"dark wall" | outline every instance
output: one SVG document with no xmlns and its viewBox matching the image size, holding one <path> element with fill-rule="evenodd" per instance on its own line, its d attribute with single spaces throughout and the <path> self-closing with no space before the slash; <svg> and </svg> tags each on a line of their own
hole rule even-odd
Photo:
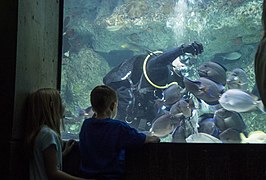
<svg viewBox="0 0 266 180">
<path fill-rule="evenodd" d="M 17 30 L 17 10 L 18 5 L 17 1 L 12 0 L 8 1 L 0 1 L 0 20 L 1 24 L 0 33 L 1 51 L 0 80 L 0 98 L 1 96 L 0 105 L 1 109 L 0 128 L 0 141 L 1 145 L 0 162 L 0 168 L 1 176 L 6 177 L 8 176 L 9 169 L 10 147 L 9 143 L 11 138 L 12 126 L 14 103 L 15 83 L 16 63 L 16 52 Z"/>
<path fill-rule="evenodd" d="M 25 121 L 25 111 L 24 107 L 26 98 L 30 92 L 40 88 L 47 87 L 58 88 L 59 71 L 58 73 L 59 59 L 59 46 L 58 42 L 59 36 L 59 0 L 22 0 L 24 1 L 13 0 L 3 1 L 0 2 L 0 21 L 1 19 L 0 38 L 1 45 L 0 54 L 1 58 L 0 73 L 0 95 L 1 99 L 0 138 L 1 144 L 0 163 L 1 179 L 28 179 L 27 175 L 28 167 L 23 150 L 24 131 Z"/>
<path fill-rule="evenodd" d="M 251 144 L 247 145 L 239 144 L 183 144 L 161 143 L 159 144 L 146 144 L 144 147 L 137 151 L 132 151 L 126 155 L 126 161 L 127 165 L 126 178 L 128 180 L 144 179 L 147 180 L 160 180 L 164 179 L 171 180 L 266 180 L 266 145 L 257 145 Z"/>
<path fill-rule="evenodd" d="M 126 156 L 126 168 L 125 179 L 130 180 L 143 180 L 141 179 L 150 180 L 266 180 L 266 145 L 262 144 L 189 144 L 167 143 L 159 143 L 157 144 L 145 144 L 142 148 L 135 150 L 127 151 Z M 76 144 L 71 153 L 63 159 L 63 169 L 70 174 L 77 176 L 79 176 L 79 166 L 80 160 L 78 143 Z"/>
</svg>

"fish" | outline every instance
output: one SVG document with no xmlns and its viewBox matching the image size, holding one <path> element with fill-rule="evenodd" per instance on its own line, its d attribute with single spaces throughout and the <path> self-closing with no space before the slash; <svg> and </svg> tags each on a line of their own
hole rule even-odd
<svg viewBox="0 0 266 180">
<path fill-rule="evenodd" d="M 219 102 L 218 101 L 221 95 L 224 91 L 224 86 L 216 83 L 215 82 L 204 77 L 200 77 L 199 79 L 194 81 L 189 79 L 185 77 L 184 80 L 186 91 L 191 92 L 195 97 L 204 101 L 208 104 L 210 105 L 219 104 Z"/>
<path fill-rule="evenodd" d="M 241 53 L 237 52 L 229 52 L 231 53 L 226 53 L 222 55 L 222 57 L 224 60 L 233 61 L 239 60 L 241 57 L 242 56 Z"/>
<path fill-rule="evenodd" d="M 197 133 L 190 135 L 187 139 L 186 137 L 186 142 L 189 143 L 222 143 L 222 141 L 217 138 L 206 133 Z"/>
<path fill-rule="evenodd" d="M 181 99 L 184 94 L 183 92 L 183 88 L 181 86 L 174 84 L 173 84 L 162 92 L 163 96 L 162 100 L 165 105 L 171 105 L 175 103 Z"/>
<path fill-rule="evenodd" d="M 169 114 L 165 114 L 159 117 L 153 122 L 151 127 L 149 131 L 150 131 L 152 135 L 160 137 L 160 138 L 168 136 L 171 132 L 172 133 L 175 128 L 179 125 L 180 125 L 180 118 L 178 118 Z"/>
<path fill-rule="evenodd" d="M 265 113 L 264 106 L 261 100 L 257 100 L 257 97 L 254 96 L 243 91 L 239 89 L 230 89 L 225 92 L 222 95 L 219 100 L 218 100 L 222 107 L 227 110 L 229 111 L 242 112 L 248 112 L 258 110 L 258 109 Z"/>
<path fill-rule="evenodd" d="M 172 134 L 172 142 L 179 143 L 184 143 L 186 142 L 185 138 L 186 140 L 185 132 L 185 128 L 181 126 L 177 126 L 173 133 Z"/>
<path fill-rule="evenodd" d="M 212 117 L 214 117 L 214 114 L 210 113 L 207 113 L 202 115 L 198 118 L 200 119 L 198 124 L 199 124 L 198 132 L 202 133 L 206 133 L 215 137 L 218 137 L 219 133 L 220 135 L 220 131 L 217 127 L 215 123 L 216 120 Z"/>
<path fill-rule="evenodd" d="M 221 133 L 219 135 L 219 139 L 224 143 L 239 143 L 241 142 L 240 133 L 240 132 L 232 128 L 229 128 L 227 129 Z"/>
<path fill-rule="evenodd" d="M 193 99 L 187 99 L 189 100 L 184 99 L 180 99 L 180 100 L 171 106 L 170 110 L 170 114 L 175 115 L 179 115 L 181 113 L 183 116 L 188 117 L 192 116 L 192 108 L 194 108 L 194 104 L 192 100 Z"/>
<path fill-rule="evenodd" d="M 238 52 L 232 52 L 228 53 L 219 53 L 215 54 L 213 58 L 211 60 L 212 62 L 216 62 L 223 65 L 228 65 L 232 63 L 234 63 L 240 59 L 242 55 Z"/>
<path fill-rule="evenodd" d="M 234 69 L 230 72 L 229 72 L 227 76 L 226 83 L 229 89 L 240 89 L 244 91 L 248 91 L 248 78 L 246 72 L 242 69 L 240 68 L 236 68 Z"/>
<path fill-rule="evenodd" d="M 199 100 L 195 102 L 199 102 L 194 104 L 196 104 L 196 108 L 199 112 L 200 115 L 207 113 L 213 113 L 217 110 L 221 108 L 222 108 L 220 104 L 218 103 L 219 104 L 210 105 L 203 101 Z"/>
<path fill-rule="evenodd" d="M 90 106 L 85 109 L 85 114 L 83 114 L 87 117 L 85 118 L 90 118 L 95 116 L 96 115 L 94 111 L 93 110 L 92 106 Z"/>
<path fill-rule="evenodd" d="M 236 130 L 240 132 L 242 132 L 247 128 L 246 124 L 243 119 L 240 113 L 232 111 L 229 111 L 223 108 L 219 109 L 220 110 L 215 111 L 214 116 L 216 126 L 222 131 L 224 131 L 229 128 L 235 129 Z"/>
<path fill-rule="evenodd" d="M 204 77 L 213 81 L 220 84 L 225 85 L 226 83 L 226 68 L 218 63 L 214 62 L 205 62 L 199 66 L 197 70 L 200 77 Z"/>
<path fill-rule="evenodd" d="M 197 133 L 198 133 L 198 126 L 199 128 L 198 122 L 199 116 L 198 118 L 198 113 L 196 109 L 193 109 L 192 112 L 192 116 L 187 118 L 183 116 L 182 115 L 181 120 L 179 124 L 176 128 L 172 134 L 172 142 L 186 142 L 185 139 L 186 138 L 192 134 Z"/>
<path fill-rule="evenodd" d="M 248 137 L 245 136 L 244 133 L 240 133 L 241 141 L 241 143 L 266 143 L 266 133 L 265 133 L 262 131 L 252 131 L 254 132 L 250 132 L 248 135 Z"/>
</svg>

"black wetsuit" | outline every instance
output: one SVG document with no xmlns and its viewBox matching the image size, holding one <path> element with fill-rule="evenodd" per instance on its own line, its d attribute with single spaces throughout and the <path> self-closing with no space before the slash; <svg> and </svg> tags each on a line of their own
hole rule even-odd
<svg viewBox="0 0 266 180">
<path fill-rule="evenodd" d="M 180 86 L 184 87 L 183 80 L 183 76 L 180 74 L 177 75 L 177 74 L 173 72 L 172 67 L 172 62 L 178 57 L 184 54 L 183 49 L 184 48 L 179 47 L 172 50 L 166 52 L 158 56 L 153 57 L 148 61 L 147 66 L 147 72 L 148 76 L 152 82 L 153 82 L 157 85 L 163 86 L 170 83 L 174 81 L 177 82 Z"/>
<path fill-rule="evenodd" d="M 148 55 L 138 55 L 124 61 L 117 67 L 113 69 L 105 76 L 103 80 L 104 84 L 110 86 L 116 90 L 119 97 L 117 118 L 125 121 L 133 127 L 142 130 L 149 130 L 153 120 L 161 114 L 156 107 L 155 99 L 162 98 L 162 93 L 163 89 L 157 88 L 148 82 L 143 74 L 143 64 L 145 59 Z M 146 71 L 149 78 L 154 84 L 160 86 L 164 86 L 172 82 L 176 82 L 182 87 L 184 87 L 183 81 L 183 77 L 181 73 L 177 74 L 173 71 L 172 62 L 178 57 L 182 55 L 186 52 L 191 52 L 192 54 L 196 54 L 201 53 L 203 49 L 202 45 L 195 42 L 188 46 L 181 46 L 166 52 L 162 54 L 156 55 L 152 55 L 148 60 L 146 67 Z"/>
</svg>

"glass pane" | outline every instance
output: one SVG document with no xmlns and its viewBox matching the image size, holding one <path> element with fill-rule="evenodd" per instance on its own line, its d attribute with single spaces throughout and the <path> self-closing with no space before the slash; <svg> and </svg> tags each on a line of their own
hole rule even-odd
<svg viewBox="0 0 266 180">
<path fill-rule="evenodd" d="M 148 131 L 153 134 L 161 137 L 162 141 L 171 142 L 239 143 L 243 142 L 256 143 L 265 143 L 266 124 L 264 120 L 263 107 L 256 89 L 253 69 L 255 53 L 263 32 L 261 24 L 262 0 L 165 0 L 64 0 L 63 48 L 62 71 L 61 91 L 66 108 L 65 120 L 66 130 L 63 134 L 63 138 L 78 138 L 79 131 L 84 118 L 91 117 L 93 112 L 90 106 L 89 94 L 96 85 L 105 84 L 111 86 L 117 91 L 119 98 L 119 103 L 117 119 L 127 122 L 131 126 L 141 131 Z M 200 42 L 204 49 L 203 53 L 198 52 L 200 46 Z M 198 55 L 193 54 L 194 49 Z"/>
</svg>

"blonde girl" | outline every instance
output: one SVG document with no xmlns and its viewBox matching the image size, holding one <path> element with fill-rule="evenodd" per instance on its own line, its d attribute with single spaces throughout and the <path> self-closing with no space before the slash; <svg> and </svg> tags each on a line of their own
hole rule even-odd
<svg viewBox="0 0 266 180">
<path fill-rule="evenodd" d="M 60 134 L 60 128 L 63 127 L 63 119 L 64 109 L 61 98 L 59 93 L 56 89 L 48 88 L 43 88 L 29 95 L 28 102 L 28 119 L 26 131 L 26 143 L 30 156 L 30 179 L 33 180 L 62 179 L 66 179 L 77 180 L 81 178 L 74 177 L 62 171 L 62 155 L 70 151 L 71 147 L 75 144 L 71 141 L 68 142 L 65 149 L 63 153 L 62 152 L 62 142 Z"/>
</svg>

